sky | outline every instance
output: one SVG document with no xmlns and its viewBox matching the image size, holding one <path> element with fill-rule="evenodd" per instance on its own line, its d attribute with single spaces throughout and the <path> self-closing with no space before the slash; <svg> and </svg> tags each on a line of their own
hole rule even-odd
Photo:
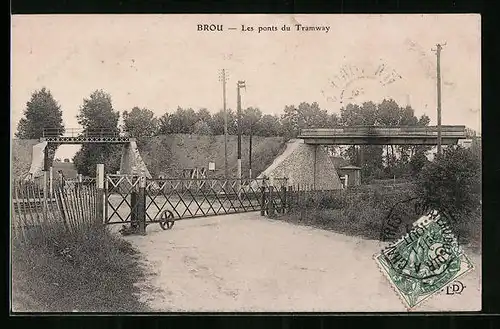
<svg viewBox="0 0 500 329">
<path fill-rule="evenodd" d="M 480 16 L 475 14 L 459 15 L 444 14 L 440 15 L 358 15 L 168 15 L 12 15 L 11 119 L 12 136 L 33 92 L 46 86 L 62 108 L 65 127 L 78 128 L 76 116 L 84 98 L 99 88 L 111 95 L 114 109 L 122 112 L 136 106 L 148 108 L 158 116 L 174 111 L 178 106 L 193 109 L 206 108 L 213 113 L 221 109 L 223 102 L 220 72 L 224 67 L 228 74 L 226 98 L 228 108 L 236 108 L 236 81 L 246 81 L 246 90 L 242 90 L 242 107 L 257 107 L 265 114 L 281 114 L 286 105 L 297 105 L 302 102 L 318 102 L 321 108 L 337 113 L 346 102 L 380 101 L 385 98 L 393 98 L 402 106 L 410 104 L 418 117 L 424 113 L 430 117 L 432 126 L 436 124 L 437 111 L 436 54 L 436 43 L 444 44 L 441 54 L 442 100 L 442 124 L 463 125 L 481 132 L 481 53 Z M 75 146 L 61 146 L 58 152 L 59 157 L 71 157 L 75 151 Z M 198 24 L 216 24 L 223 31 L 198 31 Z M 281 31 L 284 25 L 290 27 L 290 31 Z M 320 27 L 317 31 L 301 27 Z"/>
</svg>

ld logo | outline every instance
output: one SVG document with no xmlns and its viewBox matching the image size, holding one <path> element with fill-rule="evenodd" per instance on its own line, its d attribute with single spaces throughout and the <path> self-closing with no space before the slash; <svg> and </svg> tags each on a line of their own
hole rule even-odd
<svg viewBox="0 0 500 329">
<path fill-rule="evenodd" d="M 456 294 L 460 295 L 462 292 L 466 287 L 461 281 L 454 281 L 454 282 L 446 287 L 446 294 L 448 295 L 452 295 Z"/>
</svg>

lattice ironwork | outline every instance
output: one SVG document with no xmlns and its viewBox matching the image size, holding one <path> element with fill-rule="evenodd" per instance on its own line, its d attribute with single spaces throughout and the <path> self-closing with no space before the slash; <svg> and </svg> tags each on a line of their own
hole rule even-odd
<svg viewBox="0 0 500 329">
<path fill-rule="evenodd" d="M 279 187 L 270 186 L 269 189 L 270 190 L 269 194 L 269 206 L 271 206 L 274 212 L 280 213 L 284 213 L 286 206 L 287 202 L 286 201 L 287 193 L 286 186 L 277 186 Z"/>
<path fill-rule="evenodd" d="M 176 219 L 192 218 L 251 211 L 258 211 L 262 209 L 263 203 L 262 187 L 266 187 L 269 183 L 264 179 L 239 179 L 154 179 L 152 180 L 147 180 L 146 189 L 146 216 L 148 221 L 157 221 L 161 213 L 165 210 L 171 211 L 174 215 Z"/>
<path fill-rule="evenodd" d="M 130 136 L 122 135 L 116 129 L 104 128 L 85 129 L 77 128 L 68 128 L 64 129 L 56 128 L 44 128 L 43 131 L 41 141 L 51 142 L 55 143 L 64 144 L 98 143 L 129 143 L 131 140 Z"/>
<path fill-rule="evenodd" d="M 105 223 L 108 224 L 127 223 L 133 220 L 132 216 L 137 210 L 137 204 L 135 199 L 138 195 L 138 190 L 141 177 L 134 175 L 107 175 L 105 182 Z"/>
<path fill-rule="evenodd" d="M 96 185 L 96 178 L 86 177 L 80 180 L 78 179 L 66 179 L 64 180 L 64 184 L 62 187 L 59 180 L 56 180 L 56 184 L 62 188 L 69 189 L 77 189 L 84 186 L 88 186 L 95 187 Z"/>
<path fill-rule="evenodd" d="M 51 142 L 55 143 L 66 144 L 74 143 L 78 144 L 83 143 L 115 143 L 119 144 L 128 143 L 132 140 L 128 137 L 120 137 L 122 136 L 116 137 L 66 137 L 62 136 L 60 137 L 47 137 L 41 138 L 41 141 Z"/>
<path fill-rule="evenodd" d="M 151 223 L 159 223 L 163 229 L 170 229 L 176 220 L 226 214 L 254 211 L 263 211 L 272 206 L 273 211 L 286 208 L 286 179 L 211 179 L 149 179 L 135 175 L 107 175 L 105 185 L 106 192 L 105 197 L 106 203 L 105 212 L 106 224 L 130 223 L 137 222 L 133 215 L 140 216 L 144 219 L 146 224 Z M 145 184 L 141 186 L 140 179 L 145 179 Z"/>
</svg>

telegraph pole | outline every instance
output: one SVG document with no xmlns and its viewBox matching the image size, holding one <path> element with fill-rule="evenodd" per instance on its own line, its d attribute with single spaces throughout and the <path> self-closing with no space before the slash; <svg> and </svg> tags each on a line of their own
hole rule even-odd
<svg viewBox="0 0 500 329">
<path fill-rule="evenodd" d="M 439 156 L 441 153 L 442 136 L 441 115 L 441 77 L 440 58 L 442 47 L 446 45 L 446 41 L 444 44 L 437 44 L 435 49 L 437 58 L 437 115 L 438 137 L 437 152 Z"/>
<path fill-rule="evenodd" d="M 227 79 L 225 69 L 222 69 L 220 80 L 222 81 L 223 95 L 223 103 L 224 125 L 224 144 L 225 166 L 225 177 L 227 180 L 228 176 L 228 169 L 227 148 L 227 137 L 228 133 L 227 124 L 227 120 L 226 99 L 226 83 Z"/>
<path fill-rule="evenodd" d="M 246 88 L 245 85 L 245 81 L 238 81 L 237 84 L 237 114 L 238 132 L 238 136 L 237 157 L 238 155 L 237 164 L 237 179 L 239 180 L 239 184 L 241 184 L 241 132 L 242 134 L 241 127 L 241 100 L 240 89 L 242 88 Z"/>
<path fill-rule="evenodd" d="M 252 136 L 253 132 L 252 130 L 253 122 L 250 122 L 250 128 L 249 145 L 249 179 L 252 179 Z"/>
</svg>

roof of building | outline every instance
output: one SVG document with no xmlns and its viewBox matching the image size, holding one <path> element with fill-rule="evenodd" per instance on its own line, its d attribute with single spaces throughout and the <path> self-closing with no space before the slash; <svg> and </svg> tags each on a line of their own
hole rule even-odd
<svg viewBox="0 0 500 329">
<path fill-rule="evenodd" d="M 340 169 L 351 169 L 356 170 L 360 170 L 363 168 L 356 166 L 352 165 L 348 165 L 346 166 L 340 167 Z"/>
<path fill-rule="evenodd" d="M 336 156 L 332 156 L 330 157 L 331 159 L 333 164 L 336 169 L 346 166 L 350 165 L 349 161 L 341 157 Z"/>
</svg>

